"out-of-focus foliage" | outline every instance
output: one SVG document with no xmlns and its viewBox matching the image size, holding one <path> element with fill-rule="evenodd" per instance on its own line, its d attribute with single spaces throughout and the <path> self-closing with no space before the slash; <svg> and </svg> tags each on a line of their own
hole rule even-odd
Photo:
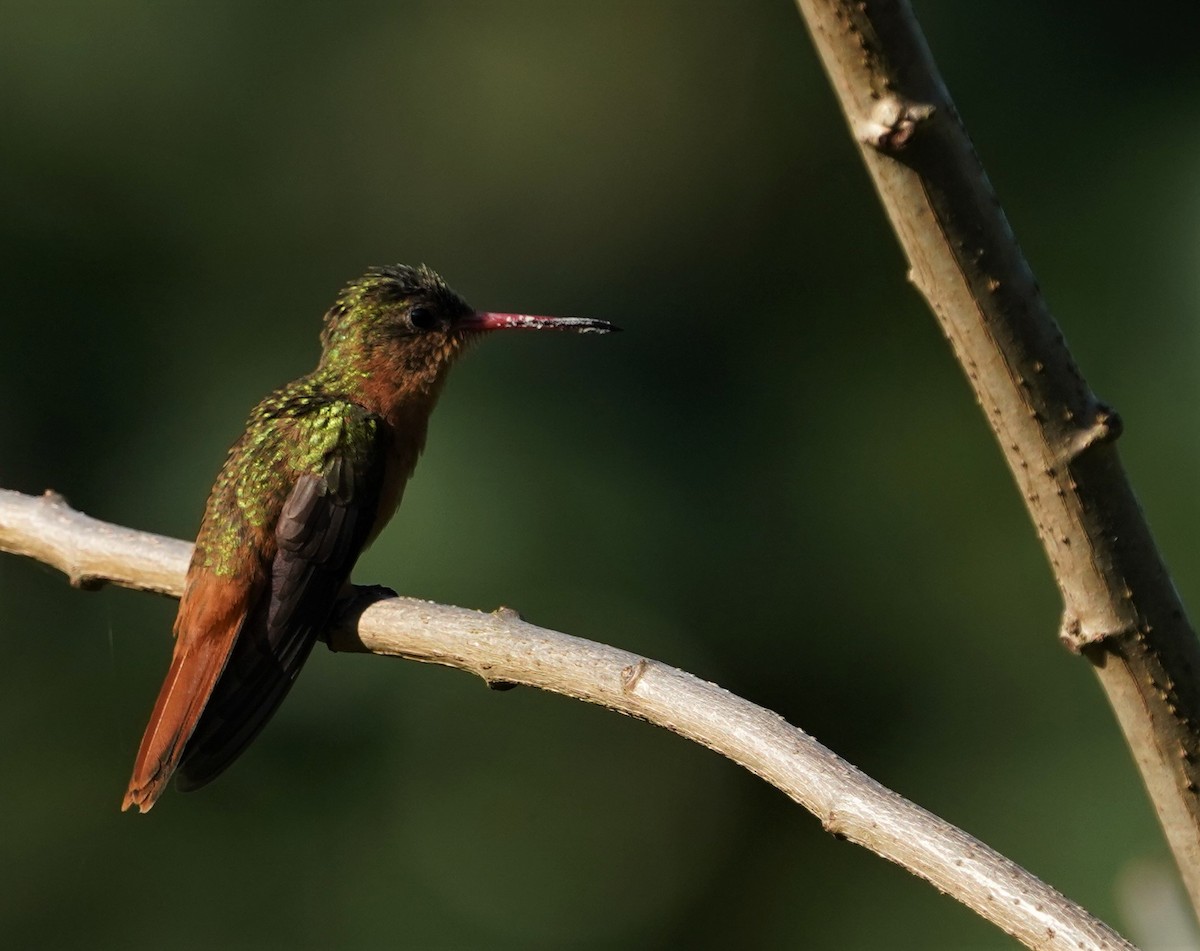
<svg viewBox="0 0 1200 951">
<path fill-rule="evenodd" d="M 455 371 L 403 509 L 355 575 L 421 596 L 484 608 L 513 604 L 532 620 L 670 661 L 777 710 L 877 777 L 998 847 L 1120 927 L 1115 884 L 1134 860 L 1166 856 L 1132 765 L 1088 669 L 1056 644 L 1057 593 L 1009 476 L 943 340 L 913 290 L 793 5 L 787 0 L 556 2 L 146 3 L 14 2 L 0 14 L 0 485 L 33 493 L 51 486 L 98 518 L 190 537 L 211 479 L 252 403 L 314 362 L 319 317 L 340 285 L 371 263 L 427 261 L 479 307 L 592 314 L 627 328 L 611 339 L 511 335 L 480 347 Z M 279 716 L 235 769 L 202 794 L 168 796 L 144 819 L 116 811 L 134 750 L 169 654 L 173 603 L 123 591 L 81 594 L 44 567 L 5 556 L 0 559 L 0 803 L 0 932 L 12 947 L 547 947 L 1003 948 L 1008 940 L 904 873 L 825 835 L 811 817 L 735 766 L 663 732 L 563 699 L 523 690 L 500 694 L 457 672 L 319 651 Z M 1011 219 L 1090 381 L 1126 417 L 1125 459 L 1185 598 L 1197 600 L 1198 184 L 1196 7 L 1145 20 L 1122 4 L 924 0 L 917 11 Z"/>
</svg>

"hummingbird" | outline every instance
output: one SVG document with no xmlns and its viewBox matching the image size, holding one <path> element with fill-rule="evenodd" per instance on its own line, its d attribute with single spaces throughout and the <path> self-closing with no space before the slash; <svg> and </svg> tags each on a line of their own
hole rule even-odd
<svg viewBox="0 0 1200 951">
<path fill-rule="evenodd" d="M 602 320 L 475 311 L 430 268 L 396 265 L 372 268 L 344 288 L 324 317 L 318 368 L 270 394 L 251 411 L 243 435 L 234 443 L 209 495 L 175 620 L 173 658 L 143 737 L 122 807 L 149 811 L 174 775 L 181 790 L 199 789 L 224 771 L 257 735 L 282 702 L 349 587 L 349 577 L 356 560 L 394 514 L 425 443 L 429 418 L 451 366 L 467 345 L 484 334 L 503 329 L 550 329 L 602 334 L 619 328 Z"/>
</svg>

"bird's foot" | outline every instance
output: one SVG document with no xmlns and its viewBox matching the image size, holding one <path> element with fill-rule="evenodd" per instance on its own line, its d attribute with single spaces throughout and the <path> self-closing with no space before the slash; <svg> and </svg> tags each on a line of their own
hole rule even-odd
<svg viewBox="0 0 1200 951">
<path fill-rule="evenodd" d="M 398 597 L 398 592 L 384 585 L 371 585 L 359 586 L 347 584 L 339 594 L 330 621 L 320 638 L 333 651 L 337 650 L 336 641 L 338 632 L 356 629 L 359 617 L 372 605 L 380 601 Z"/>
</svg>

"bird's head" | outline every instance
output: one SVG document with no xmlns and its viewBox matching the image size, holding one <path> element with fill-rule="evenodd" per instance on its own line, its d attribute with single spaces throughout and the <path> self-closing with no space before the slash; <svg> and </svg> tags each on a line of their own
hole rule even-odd
<svg viewBox="0 0 1200 951">
<path fill-rule="evenodd" d="M 609 332 L 618 328 L 604 321 L 575 317 L 555 317 L 475 311 L 433 271 L 425 266 L 392 265 L 372 268 L 344 289 L 326 315 L 321 338 L 323 350 L 320 367 L 351 372 L 385 372 L 397 383 L 436 385 L 465 344 L 482 333 L 505 329 L 554 329 L 581 332 Z"/>
</svg>

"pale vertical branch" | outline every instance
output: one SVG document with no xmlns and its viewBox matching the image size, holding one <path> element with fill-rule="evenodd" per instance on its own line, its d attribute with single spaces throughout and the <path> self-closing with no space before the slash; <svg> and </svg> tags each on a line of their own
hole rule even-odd
<svg viewBox="0 0 1200 951">
<path fill-rule="evenodd" d="M 935 65 L 907 0 L 797 0 L 884 206 L 911 265 L 910 278 L 929 303 L 967 374 L 1025 500 L 1063 596 L 1062 641 L 1091 661 L 1128 741 L 1194 903 L 1200 909 L 1200 684 L 1200 648 L 1113 445 L 1121 430 L 1119 416 L 1096 398 L 1079 371 L 1025 261 Z"/>
<path fill-rule="evenodd" d="M 531 625 L 506 608 L 490 614 L 408 598 L 380 597 L 366 589 L 359 612 L 348 611 L 330 638 L 333 649 L 379 653 L 458 668 L 478 675 L 490 683 L 524 684 L 600 705 L 669 730 L 716 751 L 769 782 L 818 817 L 828 832 L 863 846 L 933 884 L 1032 948 L 1053 951 L 1134 951 L 1117 933 L 1025 870 L 966 833 L 880 785 L 778 715 L 685 672 L 629 652 Z M 0 489 L 0 550 L 31 556 L 95 587 L 107 581 L 171 595 L 180 593 L 191 547 L 183 542 L 107 524 L 71 510 L 58 495 L 35 498 Z"/>
</svg>

